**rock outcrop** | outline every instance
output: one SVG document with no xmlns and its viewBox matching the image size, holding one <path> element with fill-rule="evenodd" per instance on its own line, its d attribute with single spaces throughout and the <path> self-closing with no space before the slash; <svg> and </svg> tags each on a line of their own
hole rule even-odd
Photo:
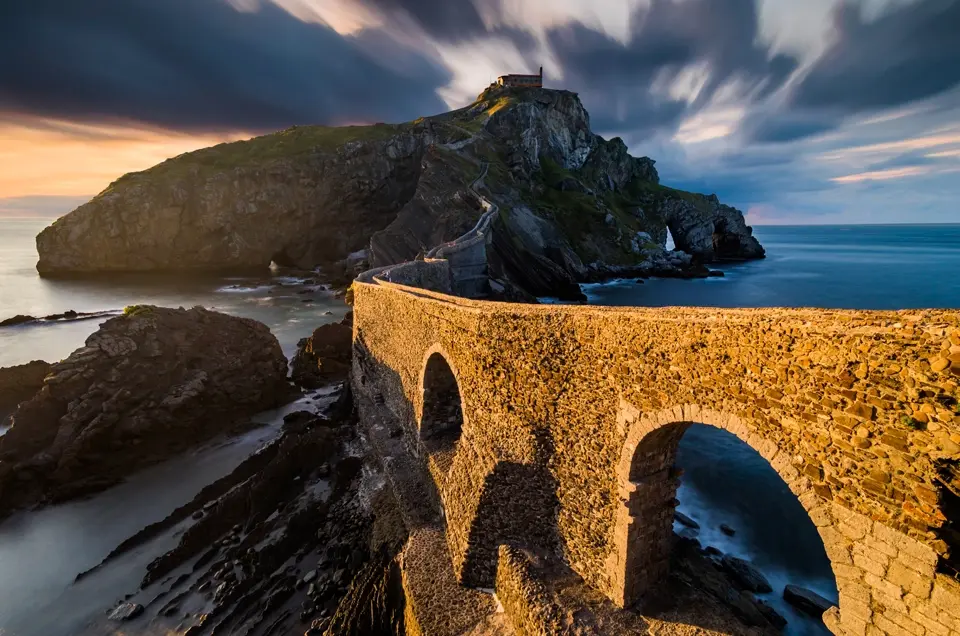
<svg viewBox="0 0 960 636">
<path fill-rule="evenodd" d="M 341 322 L 322 325 L 313 331 L 312 336 L 299 340 L 297 351 L 291 362 L 291 377 L 296 384 L 308 389 L 314 389 L 337 380 L 344 380 L 349 373 L 352 350 L 352 314 L 348 314 Z"/>
<path fill-rule="evenodd" d="M 138 468 L 169 456 L 218 433 L 234 429 L 253 413 L 281 404 L 291 397 L 286 361 L 277 340 L 263 323 L 209 311 L 199 307 L 188 310 L 136 305 L 106 322 L 66 359 L 52 366 L 38 393 L 20 405 L 10 418 L 13 427 L 0 439 L 0 515 L 16 507 L 66 499 L 111 485 Z"/>
<path fill-rule="evenodd" d="M 747 226 L 740 210 L 721 204 L 715 195 L 691 195 L 686 197 L 661 200 L 659 207 L 675 241 L 676 249 L 695 256 L 705 262 L 759 258 L 765 257 L 765 251 L 752 234 L 752 228 Z"/>
<path fill-rule="evenodd" d="M 835 604 L 813 591 L 796 585 L 786 585 L 783 591 L 783 598 L 792 605 L 798 609 L 814 617 L 819 618 Z"/>
<path fill-rule="evenodd" d="M 0 428 L 4 425 L 7 416 L 14 411 L 19 403 L 30 398 L 42 388 L 44 379 L 51 369 L 51 364 L 40 360 L 0 369 Z"/>
<path fill-rule="evenodd" d="M 730 555 L 726 555 L 721 558 L 720 564 L 721 568 L 730 576 L 741 589 L 756 593 L 768 593 L 772 591 L 772 588 L 765 576 L 747 561 Z"/>
<path fill-rule="evenodd" d="M 365 246 L 370 236 L 393 220 L 401 203 L 412 196 L 418 177 L 426 127 L 413 125 L 391 126 L 386 124 L 367 127 L 300 127 L 246 141 L 223 144 L 170 159 L 146 171 L 125 175 L 91 200 L 41 232 L 37 238 L 40 274 L 117 271 L 204 270 L 253 267 L 266 268 L 272 260 L 279 264 L 311 268 L 319 263 L 336 261 Z"/>
<path fill-rule="evenodd" d="M 39 269 L 44 274 L 125 270 L 212 269 L 266 266 L 270 261 L 307 268 L 336 263 L 365 250 L 370 268 L 405 262 L 471 230 L 485 210 L 497 209 L 487 250 L 491 278 L 533 294 L 578 299 L 577 283 L 610 276 L 672 274 L 696 264 L 764 256 L 739 210 L 720 204 L 716 198 L 661 186 L 653 159 L 632 157 L 621 138 L 606 140 L 590 131 L 590 117 L 575 93 L 559 90 L 490 87 L 466 108 L 400 125 L 337 128 L 303 127 L 182 155 L 143 172 L 125 176 L 89 202 L 38 235 Z M 682 255 L 674 260 L 664 251 L 668 226 Z"/>
<path fill-rule="evenodd" d="M 183 527 L 173 548 L 151 561 L 139 587 L 106 618 L 94 622 L 84 634 L 99 634 L 116 631 L 116 620 L 122 620 L 125 633 L 247 634 L 254 636 L 293 634 L 361 636 L 404 634 L 404 592 L 396 558 L 403 539 L 403 522 L 393 516 L 396 508 L 375 463 L 363 458 L 368 451 L 348 403 L 344 409 L 330 408 L 321 413 L 299 411 L 286 415 L 280 436 L 243 461 L 234 471 L 204 488 L 194 499 L 122 542 L 101 564 L 77 577 L 82 579 L 176 526 Z M 349 402 L 348 390 L 339 396 Z"/>
</svg>

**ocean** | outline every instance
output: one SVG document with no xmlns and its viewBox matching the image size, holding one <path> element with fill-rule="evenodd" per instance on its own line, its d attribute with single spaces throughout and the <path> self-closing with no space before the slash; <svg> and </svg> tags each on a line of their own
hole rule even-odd
<svg viewBox="0 0 960 636">
<path fill-rule="evenodd" d="M 114 275 L 81 280 L 40 278 L 35 269 L 37 257 L 34 239 L 37 233 L 50 223 L 51 219 L 0 219 L 0 320 L 21 314 L 39 317 L 73 311 L 82 312 L 121 311 L 126 306 L 136 304 L 191 307 L 197 305 L 235 315 L 257 319 L 270 327 L 289 358 L 295 350 L 297 341 L 321 324 L 340 320 L 349 308 L 329 291 L 301 277 L 285 275 L 281 272 L 267 272 L 259 276 L 202 276 L 191 274 L 163 275 Z M 80 346 L 102 321 L 96 319 L 62 323 L 41 323 L 0 329 L 0 367 L 41 359 L 52 362 L 63 359 Z"/>
<path fill-rule="evenodd" d="M 766 259 L 711 267 L 724 271 L 725 277 L 690 281 L 667 279 L 649 280 L 643 285 L 620 281 L 583 286 L 591 304 L 647 306 L 802 307 L 868 309 L 960 308 L 960 224 L 936 225 L 779 226 L 762 226 L 754 228 L 755 235 L 767 251 Z"/>
<path fill-rule="evenodd" d="M 223 440 L 138 474 L 122 485 L 88 499 L 35 512 L 18 514 L 0 524 L 0 634 L 7 636 L 68 636 L 136 586 L 147 562 L 174 542 L 173 530 L 74 586 L 74 575 L 100 561 L 118 541 L 190 499 L 205 484 L 232 469 L 244 457 L 275 434 L 284 411 L 302 407 L 302 403 L 260 417 L 265 426 L 238 438 Z M 769 255 L 765 260 L 720 266 L 726 277 L 695 280 L 616 281 L 583 287 L 591 303 L 612 305 L 754 307 L 770 306 L 881 309 L 935 307 L 960 309 L 960 224 L 944 225 L 758 227 L 754 231 Z M 800 504 L 765 460 L 733 435 L 697 424 L 684 435 L 677 461 L 685 470 L 678 509 L 701 523 L 700 542 L 752 561 L 769 579 L 776 591 L 761 596 L 789 620 L 785 634 L 799 636 L 827 633 L 822 625 L 795 612 L 779 598 L 784 584 L 799 584 L 836 601 L 836 586 L 818 534 Z M 19 314 L 41 316 L 68 311 L 121 311 L 125 305 L 146 303 L 185 307 L 199 305 L 260 320 L 271 327 L 289 358 L 298 340 L 323 323 L 339 320 L 349 308 L 315 282 L 277 272 L 256 276 L 114 276 L 88 280 L 43 280 L 36 275 L 34 237 L 49 219 L 0 219 L 0 320 Z M 54 361 L 64 358 L 95 330 L 102 319 L 64 323 L 44 323 L 0 329 L 0 367 L 40 359 Z M 737 532 L 731 537 L 718 530 L 722 522 Z"/>
</svg>

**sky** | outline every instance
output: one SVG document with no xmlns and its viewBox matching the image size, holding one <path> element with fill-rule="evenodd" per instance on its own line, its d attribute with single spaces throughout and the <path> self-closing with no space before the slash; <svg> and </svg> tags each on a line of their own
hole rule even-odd
<svg viewBox="0 0 960 636">
<path fill-rule="evenodd" d="M 75 208 L 124 173 L 142 169 L 189 150 L 302 124 L 332 125 L 405 121 L 463 106 L 501 73 L 534 72 L 543 65 L 547 87 L 577 91 L 589 112 L 594 133 L 622 137 L 633 154 L 655 158 L 663 184 L 717 195 L 743 210 L 751 224 L 960 222 L 960 0 L 83 0 L 4 0 L 0 5 L 0 195 L 0 216 L 57 216 Z"/>
</svg>

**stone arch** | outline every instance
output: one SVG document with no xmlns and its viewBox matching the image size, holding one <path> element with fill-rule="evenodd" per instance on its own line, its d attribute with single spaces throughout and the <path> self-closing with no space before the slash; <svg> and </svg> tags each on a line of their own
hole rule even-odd
<svg viewBox="0 0 960 636">
<path fill-rule="evenodd" d="M 448 355 L 440 345 L 434 345 L 425 353 L 420 382 L 420 398 L 418 424 L 418 436 L 420 444 L 430 461 L 440 466 L 443 472 L 448 471 L 466 422 L 465 411 L 458 377 Z"/>
<path fill-rule="evenodd" d="M 649 414 L 641 414 L 629 404 L 622 402 L 618 423 L 626 436 L 617 467 L 617 486 L 620 503 L 614 522 L 612 552 L 607 562 L 610 597 L 620 606 L 630 606 L 637 602 L 669 572 L 673 519 L 680 473 L 674 466 L 679 440 L 693 423 L 710 425 L 732 433 L 766 459 L 800 501 L 820 535 L 836 577 L 835 560 L 829 549 L 832 529 L 816 522 L 832 515 L 824 510 L 824 502 L 810 489 L 808 480 L 791 465 L 789 454 L 770 441 L 753 432 L 736 416 L 691 405 L 685 405 Z"/>
</svg>

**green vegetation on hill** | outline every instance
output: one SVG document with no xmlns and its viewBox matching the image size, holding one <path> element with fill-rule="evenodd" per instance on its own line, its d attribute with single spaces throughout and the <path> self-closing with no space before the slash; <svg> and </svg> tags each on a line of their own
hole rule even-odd
<svg viewBox="0 0 960 636">
<path fill-rule="evenodd" d="M 193 171 L 213 171 L 258 164 L 275 159 L 289 158 L 317 150 L 326 152 L 333 151 L 351 141 L 375 141 L 389 138 L 410 128 L 410 124 L 389 124 L 379 123 L 365 126 L 295 126 L 285 130 L 240 141 L 222 143 L 214 146 L 178 155 L 142 172 L 128 173 L 112 183 L 108 189 L 138 176 L 177 176 Z"/>
<path fill-rule="evenodd" d="M 527 202 L 543 217 L 554 221 L 569 239 L 578 256 L 585 262 L 592 262 L 601 257 L 600 245 L 617 245 L 620 251 L 604 250 L 604 258 L 612 264 L 626 264 L 635 261 L 635 254 L 632 249 L 632 240 L 637 232 L 652 232 L 651 224 L 663 224 L 662 219 L 649 219 L 638 213 L 638 208 L 643 208 L 639 191 L 648 186 L 659 188 L 657 184 L 643 182 L 636 185 L 636 190 L 623 193 L 606 191 L 602 193 L 559 189 L 559 184 L 577 182 L 590 191 L 596 184 L 591 180 L 585 183 L 583 171 L 569 171 L 545 155 L 540 159 L 541 170 L 538 175 L 536 188 L 527 194 Z M 652 247 L 657 244 L 652 243 L 640 247 Z M 614 222 L 608 222 L 608 215 L 612 216 Z"/>
</svg>

